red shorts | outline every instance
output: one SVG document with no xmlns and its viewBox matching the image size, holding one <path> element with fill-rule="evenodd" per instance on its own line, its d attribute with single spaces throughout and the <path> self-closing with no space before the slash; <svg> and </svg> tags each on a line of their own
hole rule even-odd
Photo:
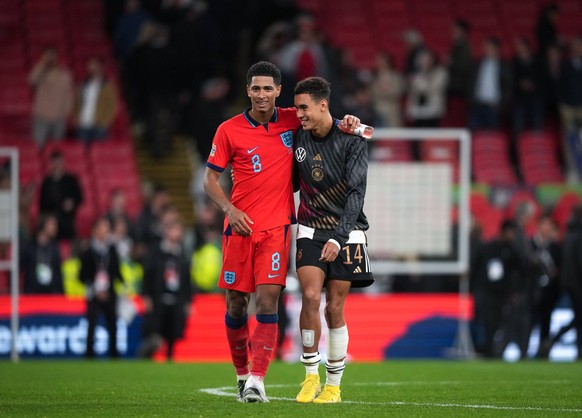
<svg viewBox="0 0 582 418">
<path fill-rule="evenodd" d="M 246 237 L 235 235 L 224 235 L 222 243 L 223 253 L 223 266 L 218 286 L 221 288 L 235 290 L 246 293 L 254 293 L 257 285 L 268 284 L 276 284 L 285 287 L 287 274 L 291 232 L 289 224 L 268 230 L 255 232 L 251 235 Z"/>
</svg>

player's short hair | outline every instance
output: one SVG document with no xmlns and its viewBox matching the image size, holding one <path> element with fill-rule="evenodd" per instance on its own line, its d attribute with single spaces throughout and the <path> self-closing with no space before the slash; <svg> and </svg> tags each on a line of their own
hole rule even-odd
<svg viewBox="0 0 582 418">
<path fill-rule="evenodd" d="M 309 77 L 297 83 L 295 87 L 294 93 L 295 95 L 302 94 L 309 94 L 313 100 L 317 101 L 324 100 L 329 101 L 331 92 L 330 83 L 323 78 L 319 77 Z"/>
<path fill-rule="evenodd" d="M 272 77 L 275 84 L 277 86 L 281 85 L 281 80 L 282 78 L 281 73 L 278 67 L 271 63 L 266 61 L 261 61 L 254 64 L 248 69 L 247 74 L 247 85 L 250 85 L 253 77 L 259 76 Z"/>
</svg>

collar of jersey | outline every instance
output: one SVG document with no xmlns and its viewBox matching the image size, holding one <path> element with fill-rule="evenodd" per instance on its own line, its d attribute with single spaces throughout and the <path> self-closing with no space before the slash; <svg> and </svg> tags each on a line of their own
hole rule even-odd
<svg viewBox="0 0 582 418">
<path fill-rule="evenodd" d="M 251 125 L 256 128 L 263 125 L 250 116 L 250 112 L 251 108 L 249 108 L 245 110 L 243 114 L 244 116 Z M 276 122 L 278 121 L 278 110 L 275 106 L 274 111 L 274 112 L 270 120 L 269 119 L 269 123 Z"/>
</svg>

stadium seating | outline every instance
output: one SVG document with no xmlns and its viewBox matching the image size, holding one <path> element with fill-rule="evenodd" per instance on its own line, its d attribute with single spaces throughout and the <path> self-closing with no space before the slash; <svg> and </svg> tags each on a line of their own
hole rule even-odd
<svg viewBox="0 0 582 418">
<path fill-rule="evenodd" d="M 408 162 L 413 160 L 411 145 L 409 141 L 389 140 L 391 141 L 386 141 L 376 142 L 371 151 L 371 158 L 373 161 L 384 162 Z"/>
<path fill-rule="evenodd" d="M 509 1 L 493 0 L 468 1 L 464 0 L 372 0 L 365 2 L 355 2 L 347 0 L 335 0 L 332 7 L 324 0 L 296 0 L 296 4 L 301 8 L 312 13 L 326 36 L 334 45 L 349 48 L 357 57 L 364 46 L 374 52 L 387 51 L 393 54 L 398 65 L 403 66 L 405 52 L 401 33 L 408 28 L 417 28 L 423 34 L 427 44 L 442 56 L 450 48 L 450 23 L 454 19 L 460 17 L 467 19 L 472 25 L 470 40 L 475 54 L 481 54 L 481 41 L 487 36 L 494 35 L 502 39 L 502 53 L 508 58 L 513 48 L 512 44 L 515 38 L 524 36 L 533 41 L 533 31 L 539 11 L 548 2 L 543 0 L 513 0 Z M 582 0 L 560 0 L 559 5 L 561 11 L 558 22 L 559 32 L 568 37 L 579 34 L 582 20 Z M 362 68 L 372 68 L 375 61 L 362 53 L 362 59 L 356 60 L 356 65 Z M 367 45 L 363 45 L 363 39 L 371 40 Z"/>
<path fill-rule="evenodd" d="M 78 176 L 84 195 L 84 201 L 78 211 L 77 226 L 80 237 L 88 237 L 93 219 L 107 207 L 110 192 L 113 188 L 122 187 L 128 194 L 128 203 L 130 214 L 136 215 L 142 206 L 140 182 L 129 132 L 129 117 L 122 99 L 117 117 L 111 129 L 111 139 L 94 145 L 88 150 L 80 141 L 68 139 L 57 143 L 49 142 L 42 151 L 30 139 L 31 90 L 27 81 L 28 73 L 46 46 L 51 45 L 59 49 L 62 62 L 71 68 L 76 82 L 80 81 L 85 75 L 87 59 L 96 56 L 104 58 L 107 76 L 117 83 L 118 77 L 110 45 L 102 27 L 103 6 L 100 0 L 0 0 L 0 83 L 0 146 L 17 146 L 20 154 L 19 176 L 23 185 L 39 186 L 46 172 L 51 152 L 58 150 L 63 153 L 66 169 Z M 38 186 L 30 212 L 33 225 L 38 216 Z"/>
<path fill-rule="evenodd" d="M 524 181 L 530 185 L 537 185 L 541 183 L 560 183 L 564 181 L 559 162 L 557 152 L 558 148 L 554 135 L 544 132 L 527 132 L 520 135 L 518 139 L 518 156 L 520 164 L 520 168 Z"/>
<path fill-rule="evenodd" d="M 420 147 L 420 152 L 421 160 L 426 162 L 441 163 L 449 164 L 451 166 L 453 175 L 452 177 L 454 182 L 458 182 L 459 172 L 459 165 L 458 167 L 459 156 L 458 141 L 450 140 L 432 140 L 430 141 L 422 141 Z"/>
<path fill-rule="evenodd" d="M 502 209 L 492 206 L 488 200 L 487 197 L 479 193 L 471 193 L 470 198 L 470 210 L 473 217 L 473 222 L 479 225 L 482 230 L 482 237 L 484 240 L 488 240 L 492 239 L 498 235 L 500 225 L 504 217 L 504 213 Z"/>
<path fill-rule="evenodd" d="M 473 133 L 472 150 L 472 163 L 474 179 L 478 182 L 495 185 L 510 186 L 517 186 L 518 181 L 509 158 L 509 142 L 507 137 L 503 132 L 495 131 L 483 131 Z"/>
<path fill-rule="evenodd" d="M 552 216 L 556 221 L 561 232 L 564 232 L 568 221 L 570 217 L 572 208 L 577 204 L 582 202 L 582 197 L 577 193 L 571 192 L 567 192 L 562 194 L 554 206 Z"/>
</svg>

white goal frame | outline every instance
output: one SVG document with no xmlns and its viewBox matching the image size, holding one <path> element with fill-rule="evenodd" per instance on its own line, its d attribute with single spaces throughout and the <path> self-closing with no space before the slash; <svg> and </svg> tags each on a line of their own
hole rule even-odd
<svg viewBox="0 0 582 418">
<path fill-rule="evenodd" d="M 469 130 L 463 129 L 428 128 L 379 128 L 374 131 L 372 142 L 379 142 L 393 140 L 428 141 L 432 140 L 459 139 L 459 177 L 458 181 L 459 193 L 459 201 L 456 260 L 430 261 L 403 261 L 393 260 L 371 259 L 372 271 L 377 274 L 464 274 L 468 271 L 469 257 L 470 214 L 469 203 L 471 176 L 470 166 L 471 160 L 471 136 Z M 367 195 L 367 199 L 372 198 Z"/>
<path fill-rule="evenodd" d="M 0 271 L 10 271 L 11 307 L 11 329 L 12 337 L 11 360 L 15 363 L 19 358 L 17 348 L 17 340 L 19 325 L 19 206 L 18 208 L 20 180 L 19 179 L 19 155 L 18 148 L 14 147 L 0 147 L 0 157 L 8 157 L 10 160 L 10 222 L 11 247 L 11 260 L 0 261 Z"/>
</svg>

